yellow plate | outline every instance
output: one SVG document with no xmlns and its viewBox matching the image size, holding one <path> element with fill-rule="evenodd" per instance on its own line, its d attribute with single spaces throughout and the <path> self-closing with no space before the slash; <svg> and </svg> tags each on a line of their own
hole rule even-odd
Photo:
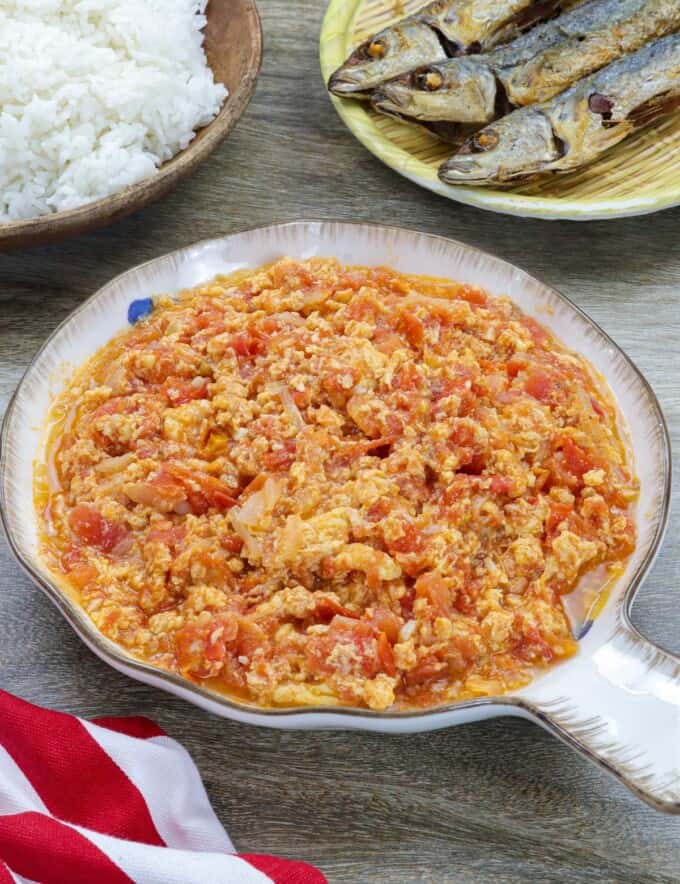
<svg viewBox="0 0 680 884">
<path fill-rule="evenodd" d="M 680 113 L 670 118 L 631 137 L 585 169 L 502 190 L 444 185 L 437 177 L 438 166 L 451 152 L 451 148 L 417 126 L 412 126 L 375 113 L 363 102 L 331 96 L 338 113 L 360 142 L 387 165 L 414 182 L 448 198 L 489 210 L 526 217 L 581 220 L 608 219 L 649 213 L 680 204 Z M 344 61 L 356 45 L 394 21 L 423 6 L 422 0 L 331 0 L 323 24 L 320 41 L 321 67 L 325 82 Z"/>
</svg>

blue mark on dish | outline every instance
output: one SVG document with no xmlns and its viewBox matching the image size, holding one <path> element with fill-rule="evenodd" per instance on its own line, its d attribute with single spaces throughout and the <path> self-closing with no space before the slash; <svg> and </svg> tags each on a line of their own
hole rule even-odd
<svg viewBox="0 0 680 884">
<path fill-rule="evenodd" d="M 586 636 L 592 627 L 594 622 L 593 619 L 588 619 L 582 626 L 577 636 L 575 636 L 576 640 L 580 641 Z"/>
<path fill-rule="evenodd" d="M 152 298 L 145 298 L 132 301 L 129 306 L 127 316 L 129 324 L 133 325 L 141 319 L 145 318 L 150 315 L 153 309 L 153 302 Z"/>
</svg>

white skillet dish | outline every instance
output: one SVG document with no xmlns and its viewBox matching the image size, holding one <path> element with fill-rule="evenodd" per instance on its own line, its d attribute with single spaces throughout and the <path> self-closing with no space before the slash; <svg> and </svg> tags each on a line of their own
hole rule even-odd
<svg viewBox="0 0 680 884">
<path fill-rule="evenodd" d="M 562 295 L 508 263 L 455 241 L 401 229 L 360 224 L 302 221 L 249 231 L 199 243 L 137 267 L 111 281 L 82 305 L 52 334 L 33 360 L 8 407 L 3 426 L 0 453 L 0 511 L 11 548 L 24 569 L 56 605 L 87 645 L 116 670 L 182 697 L 211 712 L 246 723 L 281 728 L 339 728 L 401 733 L 424 731 L 502 715 L 516 715 L 534 720 L 622 780 L 629 788 L 661 811 L 680 813 L 680 662 L 639 635 L 629 621 L 629 611 L 636 591 L 652 563 L 662 539 L 668 515 L 670 479 L 670 450 L 664 419 L 652 390 L 631 362 L 595 323 Z M 130 305 L 158 293 L 170 293 L 210 280 L 214 275 L 257 266 L 285 255 L 295 257 L 334 256 L 345 263 L 391 266 L 404 272 L 442 276 L 479 285 L 496 295 L 504 294 L 553 331 L 568 346 L 582 353 L 606 379 L 629 423 L 630 440 L 641 485 L 637 516 L 639 540 L 624 573 L 611 590 L 604 608 L 581 641 L 577 656 L 541 675 L 526 688 L 505 696 L 464 701 L 429 711 L 389 712 L 339 708 L 263 709 L 239 703 L 135 659 L 99 633 L 40 558 L 32 489 L 34 460 L 42 458 L 43 422 L 52 400 L 72 371 L 127 324 Z"/>
</svg>

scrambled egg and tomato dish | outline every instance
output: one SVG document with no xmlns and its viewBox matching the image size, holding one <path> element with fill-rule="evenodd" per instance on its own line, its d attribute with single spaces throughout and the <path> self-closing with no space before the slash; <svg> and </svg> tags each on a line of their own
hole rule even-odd
<svg viewBox="0 0 680 884">
<path fill-rule="evenodd" d="M 616 428 L 615 407 L 587 364 L 511 303 L 469 285 L 316 259 L 301 263 L 286 259 L 258 271 L 215 281 L 176 298 L 157 298 L 151 315 L 107 344 L 76 375 L 54 405 L 47 463 L 35 496 L 43 521 L 43 551 L 101 632 L 138 658 L 259 706 L 344 705 L 376 709 L 423 707 L 467 697 L 499 694 L 528 681 L 537 670 L 576 652 L 560 599 L 588 572 L 625 560 L 636 543 L 631 509 L 638 487 Z"/>
</svg>

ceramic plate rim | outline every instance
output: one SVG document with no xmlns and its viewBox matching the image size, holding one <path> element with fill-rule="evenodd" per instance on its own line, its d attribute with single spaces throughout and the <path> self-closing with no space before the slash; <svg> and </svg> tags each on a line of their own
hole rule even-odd
<svg viewBox="0 0 680 884">
<path fill-rule="evenodd" d="M 648 551 L 628 581 L 626 588 L 616 604 L 626 626 L 636 635 L 641 635 L 630 620 L 630 610 L 635 596 L 658 554 L 667 528 L 670 509 L 672 469 L 669 432 L 663 412 L 652 387 L 627 353 L 583 310 L 559 290 L 504 259 L 455 239 L 399 226 L 364 222 L 301 219 L 235 231 L 222 236 L 203 239 L 136 265 L 113 277 L 82 302 L 54 329 L 32 357 L 7 405 L 0 432 L 0 519 L 10 550 L 21 567 L 56 606 L 78 635 L 99 657 L 117 669 L 140 680 L 168 690 L 204 707 L 209 705 L 215 713 L 259 724 L 275 725 L 276 720 L 327 718 L 340 721 L 339 726 L 351 725 L 352 720 L 362 720 L 365 727 L 370 728 L 369 722 L 378 722 L 443 719 L 458 712 L 485 707 L 503 707 L 535 715 L 531 701 L 513 693 L 452 702 L 432 709 L 399 711 L 378 711 L 354 707 L 332 706 L 269 708 L 236 701 L 131 656 L 98 631 L 81 608 L 59 587 L 57 578 L 46 579 L 26 557 L 13 536 L 6 497 L 5 480 L 9 436 L 18 396 L 41 356 L 52 344 L 57 335 L 117 283 L 153 264 L 183 257 L 190 262 L 192 253 L 207 246 L 250 234 L 268 235 L 287 228 L 300 228 L 306 232 L 315 227 L 362 227 L 445 242 L 527 276 L 551 292 L 584 321 L 623 358 L 639 381 L 653 410 L 660 433 L 663 472 L 658 520 Z M 570 665 L 568 660 L 559 667 Z"/>
</svg>

